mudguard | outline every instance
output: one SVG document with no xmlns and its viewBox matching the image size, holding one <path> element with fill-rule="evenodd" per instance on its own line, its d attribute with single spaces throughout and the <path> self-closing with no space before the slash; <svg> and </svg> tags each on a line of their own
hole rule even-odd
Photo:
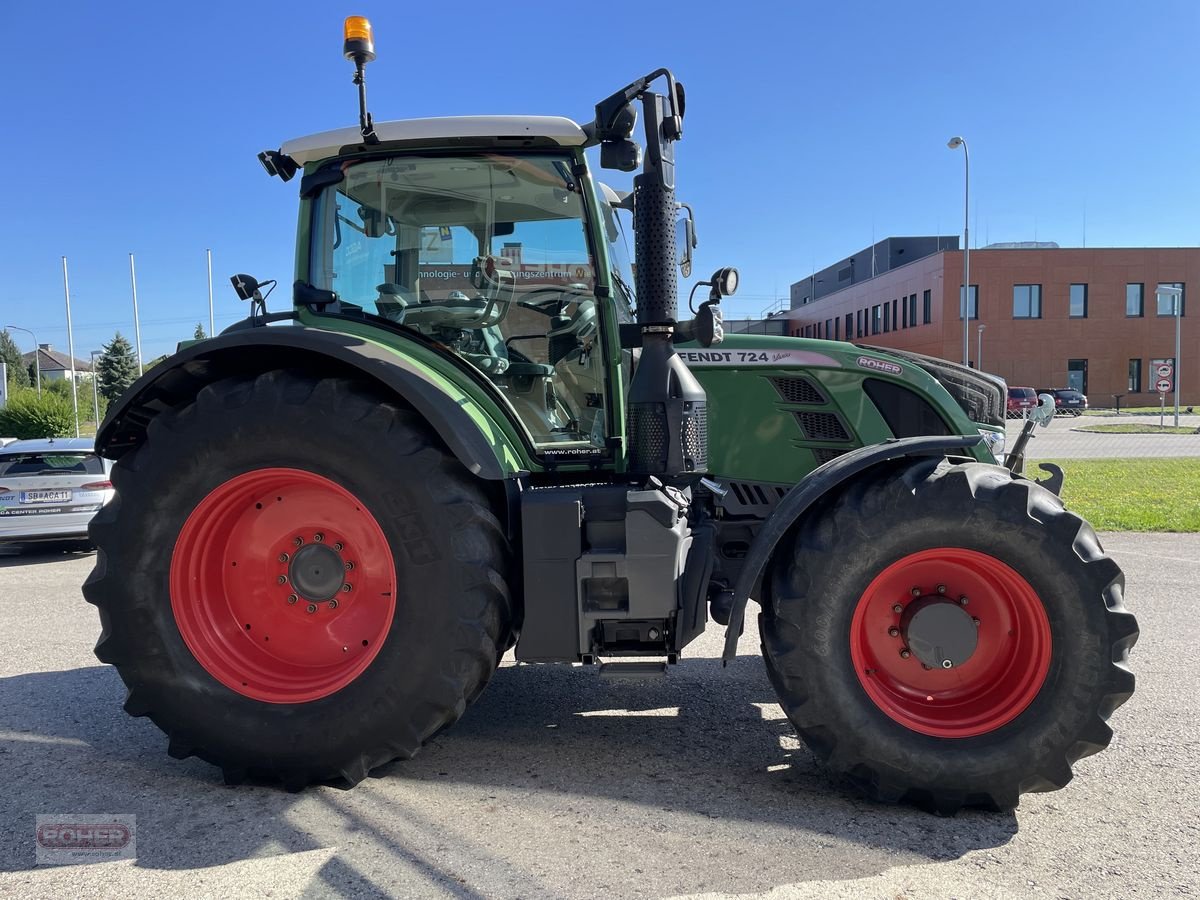
<svg viewBox="0 0 1200 900">
<path fill-rule="evenodd" d="M 274 326 L 227 333 L 187 347 L 138 378 L 108 412 L 97 434 L 96 451 L 107 458 L 116 459 L 144 441 L 147 425 L 159 412 L 192 398 L 208 382 L 232 375 L 248 375 L 281 367 L 299 368 L 321 374 L 363 374 L 393 391 L 426 420 L 464 466 L 480 478 L 499 480 L 515 474 L 504 462 L 493 440 L 461 404 L 448 402 L 445 388 L 432 373 L 386 348 L 346 334 L 299 326 Z"/>
<path fill-rule="evenodd" d="M 746 605 L 753 590 L 781 539 L 818 499 L 845 481 L 878 464 L 907 456 L 943 455 L 977 445 L 983 438 L 979 435 L 937 436 L 896 439 L 866 446 L 842 455 L 815 469 L 786 494 L 763 524 L 750 546 L 735 587 L 722 658 L 725 666 L 736 657 L 737 643 L 743 628 Z"/>
</svg>

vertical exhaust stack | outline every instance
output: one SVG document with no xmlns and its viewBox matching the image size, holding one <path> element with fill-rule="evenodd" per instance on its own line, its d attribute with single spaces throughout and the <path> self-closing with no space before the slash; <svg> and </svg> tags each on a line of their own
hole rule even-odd
<svg viewBox="0 0 1200 900">
<path fill-rule="evenodd" d="M 634 219 L 636 258 L 637 321 L 642 331 L 642 351 L 630 385 L 628 409 L 629 463 L 631 474 L 658 476 L 667 480 L 680 480 L 707 470 L 707 433 L 706 392 L 675 351 L 672 340 L 678 313 L 677 255 L 675 221 L 678 206 L 675 199 L 673 143 L 681 134 L 682 101 L 679 93 L 669 116 L 662 95 L 645 92 L 641 97 L 645 120 L 646 158 L 642 173 L 634 178 Z"/>
</svg>

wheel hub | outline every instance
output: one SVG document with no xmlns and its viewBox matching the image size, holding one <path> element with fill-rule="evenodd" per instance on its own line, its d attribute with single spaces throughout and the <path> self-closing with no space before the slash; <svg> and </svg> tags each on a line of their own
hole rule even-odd
<svg viewBox="0 0 1200 900">
<path fill-rule="evenodd" d="M 345 564 L 339 553 L 327 545 L 313 543 L 302 546 L 292 557 L 289 568 L 289 579 L 299 595 L 305 599 L 317 602 L 323 602 L 333 599 L 341 590 L 344 582 Z"/>
<path fill-rule="evenodd" d="M 918 597 L 905 609 L 900 624 L 900 631 L 906 645 L 922 664 L 932 669 L 950 669 L 961 665 L 971 658 L 978 643 L 978 626 L 960 603 L 939 595 Z"/>
</svg>

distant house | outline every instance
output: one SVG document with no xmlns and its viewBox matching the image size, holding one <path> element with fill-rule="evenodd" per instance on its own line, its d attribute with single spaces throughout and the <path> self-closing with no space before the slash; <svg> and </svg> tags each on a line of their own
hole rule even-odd
<svg viewBox="0 0 1200 900">
<path fill-rule="evenodd" d="M 50 344 L 39 344 L 38 350 L 24 354 L 21 359 L 33 375 L 36 352 L 41 374 L 42 381 L 67 380 L 71 379 L 71 357 L 67 354 L 54 350 Z M 90 376 L 92 370 L 91 363 L 76 359 L 74 368 L 76 376 Z"/>
</svg>

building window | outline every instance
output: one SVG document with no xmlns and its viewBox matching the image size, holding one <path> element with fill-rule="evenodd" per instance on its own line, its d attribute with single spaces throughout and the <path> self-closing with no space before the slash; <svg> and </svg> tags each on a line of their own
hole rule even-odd
<svg viewBox="0 0 1200 900">
<path fill-rule="evenodd" d="M 891 306 L 893 329 L 898 331 L 900 327 L 900 322 L 898 310 L 898 299 L 893 299 Z"/>
<path fill-rule="evenodd" d="M 854 336 L 853 327 L 853 314 L 846 314 L 845 319 L 845 325 L 844 329 L 845 333 L 845 337 L 847 341 L 851 340 Z"/>
<path fill-rule="evenodd" d="M 1088 380 L 1087 375 L 1088 359 L 1070 359 L 1068 362 L 1068 368 L 1067 387 L 1080 392 L 1086 395 Z"/>
<path fill-rule="evenodd" d="M 968 301 L 969 305 L 969 319 L 978 319 L 978 285 L 971 285 L 970 288 Z M 962 287 L 960 284 L 960 301 L 959 318 L 962 319 L 963 315 L 963 294 Z"/>
<path fill-rule="evenodd" d="M 877 304 L 872 307 L 871 330 L 872 335 L 879 335 L 882 324 L 882 306 Z"/>
<path fill-rule="evenodd" d="M 902 328 L 907 329 L 909 326 L 909 314 L 908 297 L 907 295 L 903 298 L 903 302 L 901 307 L 902 311 Z"/>
<path fill-rule="evenodd" d="M 1076 283 L 1070 285 L 1069 294 L 1069 318 L 1087 318 L 1088 311 L 1087 307 L 1088 299 L 1088 285 Z"/>
<path fill-rule="evenodd" d="M 1164 288 L 1178 288 L 1181 292 L 1184 288 L 1184 283 L 1159 283 L 1156 297 L 1157 315 L 1172 317 L 1176 314 L 1174 304 L 1176 299 L 1174 295 L 1164 295 L 1160 290 Z M 1178 298 L 1179 308 L 1178 314 L 1183 317 L 1186 311 L 1184 294 L 1180 294 Z"/>
<path fill-rule="evenodd" d="M 840 327 L 841 321 L 840 317 L 833 319 L 834 327 L 833 340 L 840 340 Z"/>
<path fill-rule="evenodd" d="M 883 333 L 888 333 L 891 329 L 891 304 L 885 302 L 883 305 Z"/>
<path fill-rule="evenodd" d="M 1041 284 L 1018 284 L 1013 286 L 1013 319 L 1038 319 L 1042 317 Z"/>
<path fill-rule="evenodd" d="M 1126 317 L 1142 317 L 1144 314 L 1144 284 L 1140 283 L 1129 283 L 1126 287 Z"/>
<path fill-rule="evenodd" d="M 833 336 L 833 328 L 835 320 L 831 319 L 826 319 L 825 321 L 823 338 L 827 340 L 831 339 Z"/>
<path fill-rule="evenodd" d="M 932 324 L 932 313 L 931 290 L 925 290 L 923 293 L 923 324 Z"/>
<path fill-rule="evenodd" d="M 1142 360 L 1140 359 L 1130 359 L 1128 365 L 1128 384 L 1127 389 L 1129 393 L 1139 393 L 1142 389 Z"/>
<path fill-rule="evenodd" d="M 908 317 L 909 326 L 914 328 L 917 324 L 917 296 L 915 293 L 909 296 L 908 301 L 909 310 Z"/>
</svg>

